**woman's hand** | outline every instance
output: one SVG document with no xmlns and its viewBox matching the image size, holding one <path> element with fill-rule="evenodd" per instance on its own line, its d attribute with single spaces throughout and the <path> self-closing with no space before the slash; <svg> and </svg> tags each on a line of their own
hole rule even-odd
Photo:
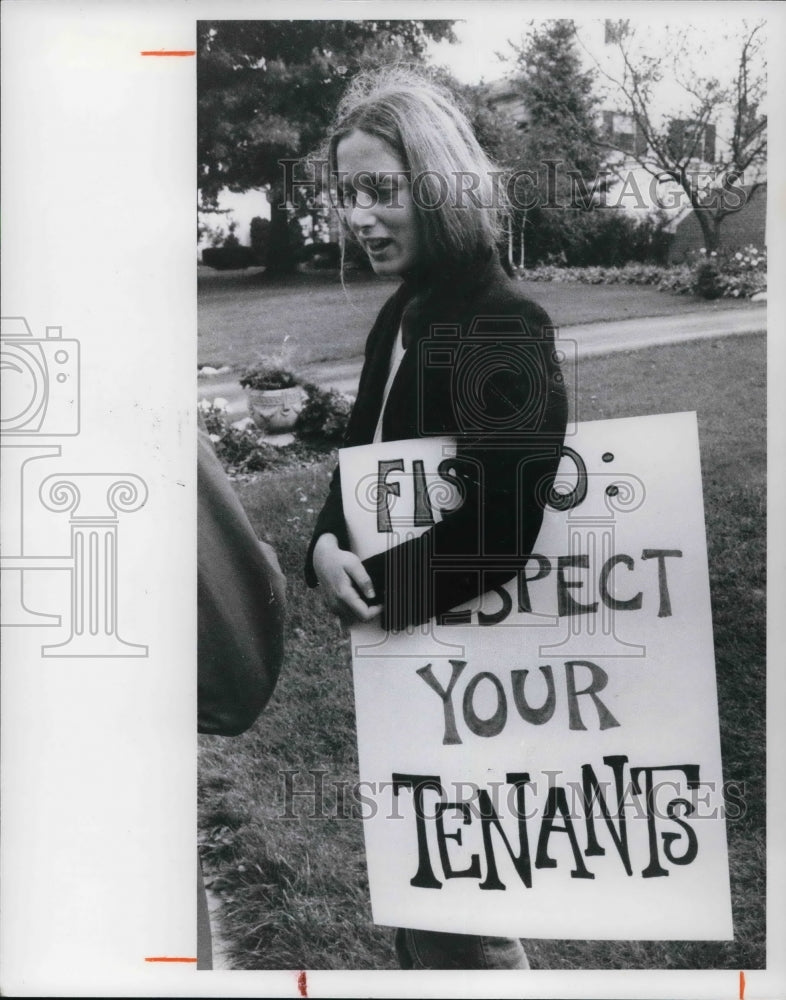
<svg viewBox="0 0 786 1000">
<path fill-rule="evenodd" d="M 339 547 L 336 535 L 327 533 L 320 536 L 313 550 L 313 566 L 321 588 L 326 606 L 346 624 L 369 621 L 379 616 L 382 609 L 382 604 L 368 604 L 364 598 L 373 601 L 376 597 L 373 584 L 360 559 L 352 553 Z"/>
</svg>

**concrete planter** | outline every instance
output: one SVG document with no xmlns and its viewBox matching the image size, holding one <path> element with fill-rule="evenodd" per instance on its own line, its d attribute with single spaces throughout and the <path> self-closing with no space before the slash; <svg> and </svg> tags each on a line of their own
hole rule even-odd
<svg viewBox="0 0 786 1000">
<path fill-rule="evenodd" d="M 252 415 L 258 426 L 270 433 L 282 433 L 293 429 L 307 397 L 305 389 L 301 386 L 295 386 L 290 388 L 269 390 L 248 389 L 249 407 Z"/>
</svg>

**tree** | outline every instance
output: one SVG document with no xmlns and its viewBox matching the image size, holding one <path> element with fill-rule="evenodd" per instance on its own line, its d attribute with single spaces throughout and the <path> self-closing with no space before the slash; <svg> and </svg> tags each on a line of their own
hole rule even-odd
<svg viewBox="0 0 786 1000">
<path fill-rule="evenodd" d="M 512 147 L 509 165 L 537 177 L 537 193 L 532 191 L 532 207 L 514 207 L 513 218 L 515 230 L 520 238 L 526 233 L 527 257 L 530 262 L 552 255 L 564 255 L 574 241 L 581 240 L 586 221 L 576 208 L 591 209 L 606 186 L 602 178 L 598 179 L 601 157 L 598 144 L 597 109 L 599 100 L 595 92 L 595 71 L 583 69 L 573 20 L 560 19 L 531 23 L 530 35 L 520 44 L 513 44 L 517 73 L 510 82 L 522 97 L 527 113 L 526 127 L 521 131 L 517 147 Z M 587 190 L 586 181 L 595 194 L 588 196 L 585 203 L 577 202 L 576 190 Z M 520 204 L 529 203 L 523 192 L 515 197 Z"/>
<path fill-rule="evenodd" d="M 526 146 L 530 151 L 550 157 L 560 157 L 571 168 L 590 175 L 597 171 L 599 158 L 594 140 L 596 131 L 596 109 L 600 101 L 595 92 L 596 73 L 592 70 L 584 70 L 576 40 L 575 24 L 572 20 L 561 19 L 531 23 L 531 33 L 521 45 L 513 44 L 519 76 L 516 82 L 526 105 L 529 123 L 526 135 Z"/>
<path fill-rule="evenodd" d="M 605 77 L 624 105 L 634 129 L 633 143 L 628 138 L 623 142 L 608 125 L 600 145 L 608 151 L 624 152 L 655 177 L 675 181 L 688 199 L 700 225 L 708 253 L 719 248 L 723 220 L 741 208 L 766 179 L 767 117 L 761 110 L 766 96 L 766 66 L 764 50 L 764 23 L 741 22 L 735 36 L 721 40 L 731 50 L 731 78 L 724 82 L 703 67 L 724 64 L 724 55 L 711 57 L 702 43 L 698 28 L 680 24 L 679 30 L 667 29 L 653 54 L 651 38 L 643 38 L 627 20 L 606 23 L 606 41 L 616 54 L 619 71 L 603 70 Z M 659 110 L 663 105 L 662 86 L 666 82 L 679 85 L 680 101 L 672 101 L 670 114 Z"/>
<path fill-rule="evenodd" d="M 294 264 L 286 210 L 281 210 L 283 173 L 279 160 L 301 157 L 317 147 L 349 80 L 361 69 L 396 61 L 422 58 L 429 40 L 452 39 L 451 21 L 386 21 L 262 20 L 258 21 L 204 21 L 198 23 L 198 186 L 203 207 L 215 207 L 221 188 L 238 191 L 269 186 L 272 210 L 268 260 L 270 268 L 287 269 Z"/>
</svg>

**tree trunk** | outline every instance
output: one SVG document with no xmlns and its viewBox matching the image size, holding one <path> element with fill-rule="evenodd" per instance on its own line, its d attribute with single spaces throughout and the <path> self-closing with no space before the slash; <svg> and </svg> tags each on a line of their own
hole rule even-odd
<svg viewBox="0 0 786 1000">
<path fill-rule="evenodd" d="M 280 207 L 284 199 L 283 185 L 275 184 L 271 191 L 271 215 L 269 235 L 265 264 L 267 273 L 285 274 L 293 272 L 298 262 L 298 255 L 302 242 L 302 233 L 299 239 L 289 219 L 287 209 Z"/>
<path fill-rule="evenodd" d="M 507 246 L 507 257 L 509 266 L 512 273 L 513 265 L 513 219 L 509 215 L 507 226 L 507 233 L 508 237 Z"/>
<path fill-rule="evenodd" d="M 519 265 L 522 269 L 525 267 L 525 245 L 524 224 L 523 219 L 520 228 L 520 244 Z"/>
<path fill-rule="evenodd" d="M 707 254 L 718 250 L 720 243 L 720 225 L 722 220 L 717 219 L 714 209 L 694 204 L 693 209 L 701 229 L 705 248 Z"/>
</svg>

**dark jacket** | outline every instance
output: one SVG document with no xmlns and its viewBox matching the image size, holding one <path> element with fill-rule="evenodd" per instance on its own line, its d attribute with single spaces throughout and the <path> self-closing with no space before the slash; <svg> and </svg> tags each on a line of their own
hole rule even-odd
<svg viewBox="0 0 786 1000">
<path fill-rule="evenodd" d="M 272 547 L 259 540 L 212 447 L 206 431 L 200 425 L 198 441 L 198 732 L 232 737 L 250 728 L 274 691 L 283 656 L 285 580 Z"/>
<path fill-rule="evenodd" d="M 524 296 L 493 256 L 462 281 L 405 281 L 383 306 L 368 337 L 357 397 L 344 441 L 345 447 L 372 443 L 377 423 L 394 340 L 400 325 L 407 347 L 385 407 L 381 434 L 385 441 L 443 434 L 457 438 L 457 457 L 453 470 L 464 495 L 462 506 L 420 536 L 364 561 L 378 597 L 383 603 L 382 627 L 394 630 L 421 623 L 513 578 L 535 541 L 559 460 L 567 419 L 566 392 L 554 345 L 553 327 L 545 311 Z M 336 469 L 325 504 L 317 520 L 306 563 L 306 582 L 317 585 L 311 556 L 319 535 L 333 532 L 342 548 L 350 548 L 342 509 L 339 473 Z"/>
</svg>

